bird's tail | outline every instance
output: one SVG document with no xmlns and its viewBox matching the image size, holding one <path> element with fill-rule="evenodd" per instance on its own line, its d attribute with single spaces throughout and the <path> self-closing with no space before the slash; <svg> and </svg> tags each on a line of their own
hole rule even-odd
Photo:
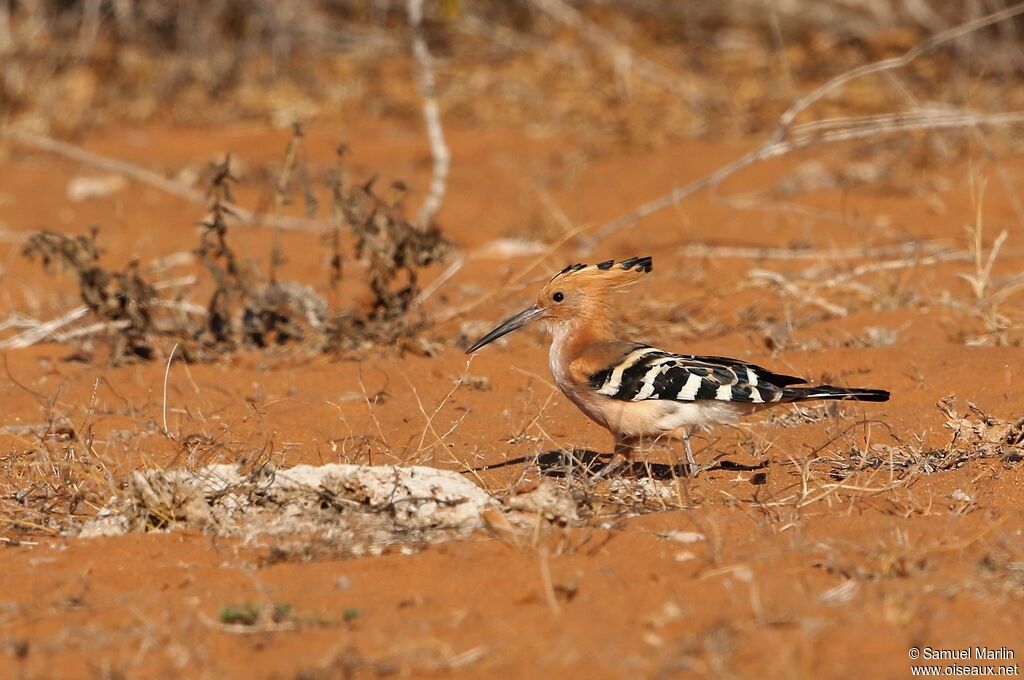
<svg viewBox="0 0 1024 680">
<path fill-rule="evenodd" d="M 812 387 L 788 387 L 784 389 L 782 401 L 786 402 L 812 400 L 848 400 L 874 402 L 884 402 L 889 400 L 891 394 L 886 390 L 867 388 L 845 388 L 828 385 L 821 385 Z"/>
</svg>

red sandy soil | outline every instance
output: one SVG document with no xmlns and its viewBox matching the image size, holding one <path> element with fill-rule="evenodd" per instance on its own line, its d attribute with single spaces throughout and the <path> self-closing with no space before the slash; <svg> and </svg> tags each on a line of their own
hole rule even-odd
<svg viewBox="0 0 1024 680">
<path fill-rule="evenodd" d="M 1024 163 L 965 164 L 907 176 L 904 191 L 836 187 L 742 208 L 728 199 L 772 187 L 806 158 L 763 164 L 601 243 L 587 260 L 654 254 L 655 271 L 649 282 L 619 301 L 625 327 L 640 339 L 681 351 L 734 356 L 814 380 L 891 389 L 890 403 L 843 406 L 842 416 L 786 427 L 760 416 L 741 428 L 701 435 L 697 458 L 767 464 L 762 471 L 719 469 L 679 483 L 681 507 L 646 514 L 614 513 L 581 527 L 543 526 L 524 536 L 490 536 L 361 558 L 274 562 L 264 550 L 189 530 L 80 540 L 0 526 L 0 676 L 15 678 L 150 677 L 371 677 L 392 673 L 470 677 L 907 677 L 909 647 L 1007 646 L 1024 655 L 1020 610 L 1024 593 L 1024 467 L 989 457 L 896 485 L 887 469 L 858 473 L 837 489 L 820 459 L 875 445 L 944 446 L 952 437 L 935 402 L 950 393 L 1004 420 L 1024 414 L 1018 346 L 965 346 L 963 336 L 986 333 L 964 275 L 975 271 L 971 261 L 900 265 L 855 276 L 862 288 L 797 283 L 797 293 L 750 283 L 749 271 L 764 268 L 793 278 L 821 261 L 696 257 L 691 244 L 842 250 L 925 240 L 966 252 L 965 224 L 975 224 L 980 176 L 989 178 L 982 205 L 986 249 L 1002 228 L 1011 235 L 992 272 L 993 286 L 1022 270 L 1024 230 L 1002 177 L 1023 171 Z M 49 344 L 8 352 L 0 390 L 0 456 L 24 450 L 33 436 L 20 428 L 61 414 L 94 436 L 95 448 L 116 480 L 139 468 L 234 462 L 269 450 L 273 463 L 418 463 L 462 470 L 569 446 L 609 450 L 609 437 L 552 390 L 540 329 L 525 330 L 467 360 L 462 324 L 472 336 L 529 303 L 537 283 L 579 256 L 570 244 L 543 258 L 489 255 L 487 245 L 501 236 L 555 241 L 566 225 L 594 227 L 740 155 L 747 149 L 694 141 L 636 154 L 610 148 L 583 152 L 571 139 L 453 129 L 453 174 L 439 222 L 470 258 L 423 306 L 428 317 L 441 318 L 476 301 L 481 303 L 425 333 L 445 348 L 434 358 L 381 346 L 344 359 L 289 352 L 239 352 L 209 364 L 172 365 L 167 392 L 169 439 L 161 434 L 164 361 L 110 367 L 72 362 L 73 347 Z M 0 167 L 1 295 L 5 307 L 48 319 L 79 303 L 71 277 L 50 277 L 18 255 L 17 233 L 47 228 L 76 233 L 98 223 L 105 261 L 117 266 L 193 249 L 202 208 L 135 182 L 114 195 L 72 204 L 64 195 L 69 178 L 101 173 L 63 159 L 14 147 Z M 289 133 L 249 123 L 225 128 L 117 130 L 84 140 L 84 147 L 170 175 L 230 151 L 251 171 L 280 163 Z M 329 168 L 340 136 L 351 145 L 351 175 L 406 181 L 414 208 L 429 177 L 429 155 L 418 128 L 384 124 L 309 127 L 309 164 L 315 175 Z M 287 261 L 279 275 L 313 284 L 338 305 L 358 286 L 328 292 L 325 249 L 315 234 L 281 233 Z M 288 626 L 225 626 L 221 609 L 246 603 L 290 605 Z M 264 270 L 273 234 L 268 228 L 237 226 L 229 237 Z M 538 479 L 534 465 L 520 462 L 479 475 L 496 493 Z M 244 206 L 268 205 L 267 182 L 250 175 L 236 193 Z M 888 257 L 827 259 L 817 282 Z M 890 344 L 863 342 L 867 327 L 893 330 Z M 189 453 L 176 443 L 198 433 L 212 443 Z M 663 534 L 697 531 L 704 539 L 684 544 Z M 679 452 L 662 446 L 650 460 L 670 464 Z M 466 373 L 487 383 L 452 389 Z M 847 309 L 844 316 L 824 310 L 817 297 Z M 766 341 L 765 319 L 777 325 L 774 347 Z M 345 279 L 358 281 L 359 265 L 352 262 Z M 164 275 L 199 271 L 193 264 Z M 801 496 L 802 470 L 811 492 Z"/>
</svg>

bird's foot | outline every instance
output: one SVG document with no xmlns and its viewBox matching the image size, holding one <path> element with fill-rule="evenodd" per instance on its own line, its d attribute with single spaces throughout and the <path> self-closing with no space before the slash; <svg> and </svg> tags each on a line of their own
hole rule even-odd
<svg viewBox="0 0 1024 680">
<path fill-rule="evenodd" d="M 605 465 L 596 473 L 589 478 L 589 483 L 593 484 L 609 476 L 623 467 L 628 465 L 628 461 L 622 458 L 618 458 Z"/>
</svg>

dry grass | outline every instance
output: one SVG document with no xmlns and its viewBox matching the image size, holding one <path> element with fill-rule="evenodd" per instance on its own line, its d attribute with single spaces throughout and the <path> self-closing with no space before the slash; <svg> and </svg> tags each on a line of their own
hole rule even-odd
<svg viewBox="0 0 1024 680">
<path fill-rule="evenodd" d="M 217 555 L 215 562 L 247 560 L 244 579 L 273 564 L 391 551 L 413 552 L 433 541 L 488 537 L 529 575 L 524 591 L 550 618 L 569 623 L 579 602 L 593 598 L 601 569 L 571 573 L 569 557 L 599 560 L 606 545 L 624 535 L 708 592 L 724 593 L 710 621 L 674 595 L 635 615 L 650 663 L 666 674 L 743 675 L 743 650 L 790 634 L 805 648 L 822 621 L 850 622 L 857 607 L 896 627 L 922 620 L 927 593 L 1010 602 L 1024 594 L 1019 546 L 1005 537 L 1008 520 L 986 497 L 990 477 L 1017 473 L 1024 460 L 1024 421 L 943 399 L 941 435 L 901 422 L 867 420 L 848 404 L 776 411 L 761 423 L 699 440 L 698 455 L 710 468 L 697 480 L 682 474 L 675 443 L 654 442 L 640 463 L 603 477 L 609 456 L 579 449 L 548 378 L 502 365 L 502 380 L 469 363 L 430 375 L 417 359 L 386 372 L 344 362 L 346 387 L 299 407 L 327 413 L 303 461 L 366 463 L 358 473 L 394 473 L 379 488 L 339 475 L 306 487 L 282 489 L 302 425 L 282 433 L 274 408 L 293 393 L 255 385 L 212 400 L 214 378 L 194 378 L 198 357 L 231 364 L 248 348 L 262 371 L 323 352 L 360 357 L 379 352 L 385 365 L 406 348 L 424 354 L 457 347 L 465 339 L 442 324 L 495 314 L 494 303 L 526 286 L 593 225 L 578 222 L 541 186 L 549 238 L 526 257 L 510 256 L 505 278 L 476 289 L 459 287 L 479 252 L 462 253 L 431 283 L 452 245 L 405 217 L 405 189 L 350 181 L 342 154 L 329 178 L 307 169 L 300 127 L 278 166 L 270 171 L 274 209 L 266 216 L 235 204 L 230 162 L 213 167 L 210 196 L 142 173 L 143 182 L 208 206 L 192 275 L 170 278 L 166 266 L 111 262 L 100 254 L 103 235 L 42 234 L 27 245 L 37 258 L 70 269 L 84 303 L 37 319 L 13 314 L 3 325 L 5 349 L 51 340 L 83 348 L 80 358 L 124 363 L 150 357 L 147 403 L 134 403 L 98 377 L 88 404 L 8 369 L 7 377 L 37 408 L 39 422 L 0 428 L 0 541 L 29 544 L 108 523 L 123 532 L 190 530 L 218 547 L 246 545 L 255 552 Z M 791 15 L 788 4 L 740 0 L 711 4 L 619 1 L 593 6 L 536 0 L 507 3 L 424 4 L 422 35 L 437 68 L 434 95 L 447 124 L 526 121 L 540 133 L 571 129 L 599 142 L 647 147 L 684 135 L 774 134 L 756 154 L 671 196 L 710 187 L 747 162 L 836 142 L 862 165 L 816 164 L 750 195 L 713 197 L 733 208 L 861 230 L 871 248 L 836 246 L 817 236 L 767 246 L 677 242 L 679 297 L 647 295 L 625 314 L 627 332 L 677 344 L 721 338 L 752 350 L 904 347 L 905 320 L 924 310 L 943 313 L 958 343 L 1019 345 L 1019 248 L 985 205 L 999 186 L 976 182 L 968 239 L 919 238 L 876 215 L 852 217 L 796 203 L 811 192 L 873 188 L 896 194 L 921 190 L 906 178 L 975 152 L 981 124 L 1017 123 L 1020 117 L 990 112 L 1018 75 L 989 59 L 992 75 L 981 75 L 959 55 L 1016 55 L 1015 23 L 970 14 L 956 3 L 933 2 L 922 16 L 919 3 L 820 3 Z M 34 19 L 16 2 L 10 24 L 8 78 L 51 71 L 64 87 L 109 63 L 107 55 L 155 38 L 153 53 L 138 55 L 139 79 L 169 54 L 178 81 L 114 102 L 103 83 L 85 106 L 42 120 L 47 88 L 2 91 L 14 120 L 59 131 L 86 129 L 176 98 L 207 117 L 269 114 L 271 96 L 245 99 L 250 55 L 273 42 L 274 87 L 290 85 L 315 50 L 343 49 L 351 78 L 313 68 L 307 85 L 327 92 L 305 115 L 339 106 L 340 89 L 372 72 L 381 90 L 352 96 L 388 116 L 419 117 L 421 95 L 387 68 L 408 43 L 403 3 L 350 3 L 345 17 L 317 5 L 318 28 L 286 14 L 292 3 L 248 5 L 266 12 L 229 38 L 171 49 L 141 2 L 133 17 L 88 14 L 97 2 L 71 3 Z M 367 617 L 356 607 L 325 614 L 296 607 L 259 586 L 232 594 L 198 617 L 200 639 L 214 633 L 271 645 L 286 633 L 328 627 L 351 633 Z M 502 646 L 453 645 L 391 642 L 376 652 L 341 646 L 303 662 L 299 678 L 457 672 L 502 656 Z M 323 290 L 283 278 L 286 239 L 278 233 L 261 264 L 237 245 L 234 219 L 285 229 L 291 225 L 323 231 Z M 436 489 L 408 494 L 397 480 L 417 464 L 456 471 L 480 506 L 463 525 L 436 518 L 471 506 Z M 510 400 L 480 431 L 470 405 L 489 388 Z M 985 512 L 983 528 L 939 537 L 926 533 L 930 520 L 976 518 Z M 62 60 L 29 49 L 26 19 L 55 41 Z M 174 33 L 191 22 L 207 31 L 212 4 L 186 3 Z M 140 647 L 162 644 L 170 629 L 139 615 Z M 100 162 L 45 137 L 37 146 L 89 163 Z M 326 217 L 287 215 L 291 201 L 312 207 L 329 204 Z M 536 72 L 561 75 L 569 94 L 546 92 Z M 211 465 L 240 463 L 228 482 L 210 480 Z M 337 301 L 356 281 L 366 293 L 366 305 Z M 708 87 L 741 68 L 735 88 Z M 524 454 L 496 464 L 502 443 Z M 367 48 L 344 42 L 353 36 L 379 39 Z M 939 138 L 930 131 L 943 126 L 968 132 Z M 920 203 L 942 204 L 935 190 L 924 189 Z M 827 65 L 816 50 L 820 41 L 837 57 Z M 311 188 L 329 179 L 329 202 Z M 790 427 L 807 428 L 801 449 Z M 128 644 L 120 631 L 102 644 Z M 146 655 L 121 665 L 129 675 Z M 131 83 L 116 67 L 111 83 Z M 276 122 L 305 117 L 289 109 Z M 898 320 L 862 321 L 892 312 Z M 878 29 L 903 21 L 895 35 Z"/>
<path fill-rule="evenodd" d="M 916 499 L 912 490 L 922 477 L 957 469 L 981 460 L 1012 467 L 1024 462 L 1024 419 L 1004 422 L 972 404 L 963 416 L 951 397 L 939 404 L 951 435 L 945 446 L 933 447 L 910 443 L 873 443 L 867 423 L 840 424 L 832 436 L 803 459 L 772 460 L 771 447 L 751 441 L 750 456 L 762 462 L 748 466 L 720 459 L 712 469 L 734 470 L 749 483 L 714 497 L 706 495 L 677 461 L 670 465 L 645 461 L 607 477 L 599 474 L 607 462 L 592 452 L 566 450 L 510 463 L 526 463 L 523 472 L 539 481 L 512 480 L 507 487 L 485 491 L 486 483 L 468 467 L 465 482 L 494 504 L 447 527 L 443 522 L 414 520 L 414 508 L 444 507 L 447 502 L 429 495 L 384 503 L 366 501 L 363 483 L 325 482 L 318 489 L 284 486 L 274 492 L 275 476 L 288 481 L 289 470 L 273 471 L 271 446 L 256 450 L 239 441 L 221 454 L 223 460 L 247 459 L 243 471 L 204 467 L 198 449 L 216 450 L 219 444 L 190 435 L 166 433 L 189 456 L 185 471 L 165 472 L 149 464 L 125 486 L 110 470 L 121 466 L 112 446 L 98 447 L 89 434 L 89 422 L 77 427 L 53 410 L 51 422 L 36 432 L 4 433 L 22 444 L 1 460 L 6 488 L 0 490 L 0 517 L 6 542 L 31 541 L 32 535 L 75 533 L 84 525 L 92 533 L 161 530 L 184 526 L 232 536 L 288 536 L 266 542 L 274 560 L 308 559 L 317 555 L 374 551 L 396 542 L 410 548 L 484 529 L 518 545 L 542 527 L 604 527 L 637 515 L 695 508 L 738 507 L 777 526 L 784 526 L 819 505 L 836 510 L 883 502 L 896 513 L 967 512 L 974 506 L 971 488 L 955 493 L 938 508 Z M 420 404 L 426 426 L 408 461 L 451 451 L 445 442 L 466 415 L 456 418 L 442 433 L 434 422 L 463 381 L 458 382 L 430 413 Z M 278 516 L 284 504 L 311 508 L 306 520 L 294 511 Z M 406 516 L 419 524 L 404 527 L 396 518 Z M 806 422 L 808 415 L 795 411 L 792 415 Z M 535 418 L 526 428 L 542 428 Z M 234 475 L 238 480 L 217 483 Z"/>
<path fill-rule="evenodd" d="M 438 63 L 436 89 L 438 107 L 447 117 L 468 122 L 511 121 L 558 130 L 586 128 L 618 141 L 656 145 L 666 138 L 771 129 L 788 104 L 840 72 L 917 43 L 928 49 L 921 72 L 882 82 L 888 103 L 936 99 L 957 106 L 967 83 L 1016 77 L 1021 58 L 1010 20 L 964 33 L 960 27 L 984 23 L 983 11 L 1002 3 L 961 3 L 945 0 L 925 4 L 882 1 L 817 3 L 811 12 L 797 4 L 739 0 L 698 7 L 621 0 L 596 6 L 537 0 L 424 3 L 420 47 L 410 43 L 405 2 L 325 2 L 249 0 L 226 4 L 185 1 L 170 9 L 160 2 L 115 3 L 109 8 L 95 0 L 69 2 L 13 2 L 0 13 L 0 49 L 6 58 L 0 108 L 34 130 L 76 131 L 118 120 L 140 121 L 165 118 L 192 124 L 258 116 L 281 125 L 336 113 L 339 106 L 413 119 L 422 113 L 416 82 L 393 66 L 408 54 L 428 47 Z M 543 78 L 569 68 L 580 82 L 567 84 L 576 103 L 570 112 L 563 94 L 546 93 Z M 867 110 L 876 96 L 856 88 L 841 97 L 850 110 Z M 726 91 L 712 86 L 723 73 L 738 85 Z M 974 83 L 977 99 L 999 101 Z M 937 45 L 926 38 L 952 33 L 954 38 Z M 928 79 L 929 94 L 920 89 L 920 76 Z M 639 104 L 628 117 L 616 111 Z M 764 88 L 766 80 L 782 84 L 777 88 Z"/>
</svg>

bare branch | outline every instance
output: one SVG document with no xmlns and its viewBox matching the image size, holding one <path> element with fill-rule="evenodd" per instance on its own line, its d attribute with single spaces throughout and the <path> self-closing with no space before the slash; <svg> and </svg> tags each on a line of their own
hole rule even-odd
<svg viewBox="0 0 1024 680">
<path fill-rule="evenodd" d="M 0 342 L 0 349 L 4 350 L 25 348 L 36 344 L 62 328 L 85 316 L 90 311 L 84 304 L 72 309 L 58 317 L 49 321 L 39 323 L 18 335 Z"/>
<path fill-rule="evenodd" d="M 850 82 L 867 75 L 905 67 L 920 56 L 945 43 L 980 29 L 1006 20 L 1024 12 L 1024 1 L 1000 11 L 957 26 L 942 32 L 916 45 L 901 56 L 864 65 L 836 76 L 798 100 L 783 113 L 771 140 L 773 142 L 781 141 L 797 116 L 811 105 Z"/>
<path fill-rule="evenodd" d="M 42 151 L 59 155 L 90 166 L 117 173 L 198 205 L 206 206 L 208 202 L 205 194 L 147 169 L 116 159 L 100 155 L 49 137 L 20 130 L 9 129 L 1 133 L 16 143 Z M 307 219 L 303 218 L 260 214 L 233 204 L 227 204 L 234 217 L 245 223 L 294 231 L 321 232 L 330 224 L 327 220 Z"/>
<path fill-rule="evenodd" d="M 723 167 L 644 204 L 632 211 L 601 226 L 592 237 L 582 243 L 584 251 L 615 233 L 683 200 L 700 191 L 717 185 L 728 177 L 753 164 L 815 145 L 846 141 L 921 129 L 949 129 L 1012 124 L 1024 122 L 1024 111 L 989 114 L 928 109 L 861 117 L 824 119 L 793 127 L 795 118 L 814 103 L 855 79 L 871 74 L 888 71 L 905 66 L 926 52 L 953 39 L 1024 13 L 1024 2 L 952 28 L 918 44 L 899 57 L 884 60 L 853 69 L 830 80 L 798 100 L 783 113 L 771 138 L 762 146 Z M 534 0 L 534 2 L 557 2 L 561 0 Z"/>
<path fill-rule="evenodd" d="M 697 88 L 681 79 L 679 75 L 654 62 L 635 54 L 630 47 L 619 42 L 608 32 L 586 19 L 576 10 L 561 0 L 533 0 L 533 4 L 539 9 L 561 23 L 574 29 L 587 41 L 610 54 L 617 71 L 627 72 L 634 71 L 643 78 L 680 95 L 691 105 L 695 106 L 701 104 L 701 97 Z"/>
<path fill-rule="evenodd" d="M 446 190 L 446 186 L 450 165 L 450 154 L 445 139 L 435 92 L 435 80 L 432 58 L 426 43 L 422 28 L 422 8 L 423 0 L 407 0 L 407 19 L 412 32 L 413 53 L 420 67 L 420 88 L 423 99 L 423 114 L 434 163 L 432 177 L 428 192 L 421 206 L 416 222 L 420 228 L 428 227 L 440 209 Z"/>
<path fill-rule="evenodd" d="M 797 286 L 779 272 L 760 269 L 755 269 L 748 272 L 748 277 L 755 282 L 764 283 L 769 283 L 777 285 L 781 291 L 794 298 L 818 307 L 830 314 L 839 317 L 846 317 L 849 313 L 849 309 L 830 302 L 806 289 Z"/>
<path fill-rule="evenodd" d="M 934 130 L 1017 124 L 1024 123 L 1024 111 L 985 114 L 966 112 L 924 110 L 900 113 L 842 119 L 846 126 L 833 125 L 830 118 L 794 128 L 791 139 L 768 143 L 709 174 L 692 181 L 663 196 L 648 202 L 634 210 L 602 226 L 585 244 L 585 248 L 590 248 L 624 228 L 628 227 L 700 191 L 718 185 L 727 178 L 756 163 L 815 146 L 917 130 Z"/>
<path fill-rule="evenodd" d="M 10 15 L 11 9 L 7 1 L 0 3 L 0 53 L 7 53 L 13 46 L 13 38 L 11 30 Z"/>
<path fill-rule="evenodd" d="M 674 251 L 688 258 L 738 259 L 753 260 L 779 260 L 783 261 L 804 260 L 819 262 L 830 260 L 868 259 L 895 254 L 944 253 L 943 245 L 939 241 L 913 242 L 903 243 L 873 248 L 821 249 L 799 248 L 722 246 L 695 244 L 682 247 Z"/>
<path fill-rule="evenodd" d="M 77 53 L 80 58 L 88 59 L 92 55 L 99 33 L 102 17 L 102 0 L 86 0 L 82 3 L 82 19 L 77 48 Z"/>
</svg>

